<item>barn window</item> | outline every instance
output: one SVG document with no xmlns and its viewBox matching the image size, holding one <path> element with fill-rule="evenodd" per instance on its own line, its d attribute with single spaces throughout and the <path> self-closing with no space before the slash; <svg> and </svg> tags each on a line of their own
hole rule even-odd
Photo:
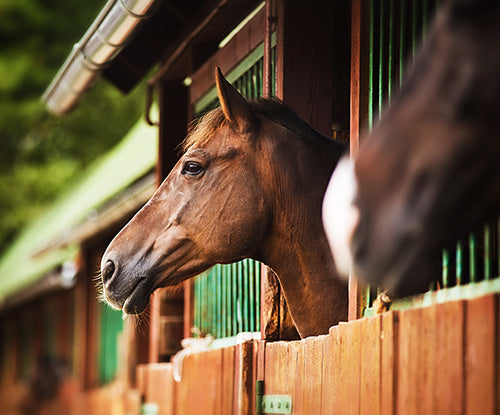
<svg viewBox="0 0 500 415">
<path fill-rule="evenodd" d="M 249 258 L 239 262 L 231 264 L 218 264 L 208 271 L 197 277 L 194 283 L 194 300 L 193 325 L 196 335 L 203 335 L 210 334 L 216 338 L 232 337 L 241 332 L 253 332 L 260 331 L 260 293 L 262 264 Z M 254 99 L 262 96 L 263 88 L 263 63 L 264 45 L 261 41 L 257 46 L 230 71 L 226 74 L 226 78 L 235 86 L 246 99 Z M 192 102 L 194 116 L 198 117 L 215 108 L 219 105 L 215 86 L 211 86 L 203 95 Z M 276 64 L 274 48 L 273 53 L 272 65 Z M 274 78 L 272 84 L 272 92 L 274 95 Z"/>
<path fill-rule="evenodd" d="M 365 96 L 366 114 L 369 129 L 372 129 L 381 115 L 384 105 L 390 103 L 391 97 L 401 83 L 405 69 L 415 56 L 421 43 L 425 39 L 425 35 L 439 2 L 430 0 L 408 1 L 381 0 L 380 2 L 369 2 L 366 7 L 368 26 L 367 32 L 364 33 L 368 40 L 366 49 L 367 89 Z M 436 278 L 425 295 L 410 299 L 404 299 L 393 304 L 392 309 L 405 308 L 430 301 L 440 288 L 454 288 L 445 295 L 447 299 L 456 299 L 482 292 L 496 291 L 497 282 L 468 286 L 468 292 L 460 291 L 460 287 L 466 284 L 487 281 L 500 274 L 500 219 L 489 222 L 470 233 L 468 237 L 443 250 L 441 264 L 436 264 Z M 375 287 L 365 287 L 363 295 L 366 308 L 364 314 L 369 315 L 373 313 L 371 306 L 377 294 Z"/>
</svg>

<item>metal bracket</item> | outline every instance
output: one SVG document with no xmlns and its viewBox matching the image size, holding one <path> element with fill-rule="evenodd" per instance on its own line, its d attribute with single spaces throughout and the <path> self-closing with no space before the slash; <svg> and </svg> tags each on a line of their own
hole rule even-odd
<svg viewBox="0 0 500 415">
<path fill-rule="evenodd" d="M 269 414 L 292 414 L 292 395 L 264 395 L 264 381 L 260 380 L 257 380 L 256 387 L 256 415 Z"/>
</svg>

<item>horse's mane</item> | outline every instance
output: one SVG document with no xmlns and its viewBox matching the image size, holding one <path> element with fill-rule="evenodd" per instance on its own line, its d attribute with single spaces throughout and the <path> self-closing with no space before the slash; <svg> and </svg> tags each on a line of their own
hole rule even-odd
<svg viewBox="0 0 500 415">
<path fill-rule="evenodd" d="M 247 101 L 253 113 L 264 117 L 294 132 L 299 136 L 303 138 L 308 138 L 310 137 L 331 143 L 332 141 L 316 131 L 305 121 L 299 117 L 296 113 L 280 100 L 276 98 L 260 98 L 255 100 Z M 219 129 L 228 124 L 221 108 L 218 107 L 191 123 L 187 136 L 181 145 L 183 153 L 194 144 L 203 145 L 207 143 Z"/>
</svg>

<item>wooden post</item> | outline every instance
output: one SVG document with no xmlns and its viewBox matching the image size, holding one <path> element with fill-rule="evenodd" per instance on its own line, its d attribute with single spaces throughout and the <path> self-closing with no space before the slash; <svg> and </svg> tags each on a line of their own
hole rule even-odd
<svg viewBox="0 0 500 415">
<path fill-rule="evenodd" d="M 168 81 L 164 80 L 158 85 L 159 95 L 159 142 L 157 172 L 157 186 L 159 186 L 164 179 L 175 165 L 178 159 L 178 146 L 185 137 L 188 123 L 188 110 L 189 106 L 188 89 L 183 85 L 182 81 Z M 150 318 L 149 325 L 149 363 L 157 363 L 159 359 L 160 302 L 161 293 L 158 289 L 152 296 L 149 307 L 149 314 Z M 189 321 L 184 324 L 190 324 Z"/>
<path fill-rule="evenodd" d="M 367 10 L 367 0 L 353 0 L 352 5 L 351 28 L 351 73 L 350 80 L 351 87 L 350 110 L 350 152 L 351 158 L 355 157 L 359 150 L 361 128 L 366 123 L 368 116 L 368 67 L 367 62 L 368 56 L 366 48 L 368 36 L 367 32 L 368 28 L 366 12 Z M 351 274 L 349 277 L 349 305 L 348 320 L 354 320 L 361 316 L 362 310 L 365 305 L 362 300 L 362 288 L 355 276 Z"/>
</svg>

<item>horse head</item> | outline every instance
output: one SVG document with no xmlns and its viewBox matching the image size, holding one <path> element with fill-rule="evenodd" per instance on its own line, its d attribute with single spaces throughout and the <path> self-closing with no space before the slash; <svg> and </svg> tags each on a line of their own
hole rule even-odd
<svg viewBox="0 0 500 415">
<path fill-rule="evenodd" d="M 140 313 L 146 307 L 150 293 L 159 287 L 176 285 L 184 280 L 194 276 L 218 263 L 229 263 L 252 255 L 262 239 L 269 220 L 269 210 L 264 198 L 263 185 L 254 169 L 256 153 L 254 136 L 258 128 L 258 123 L 246 101 L 223 77 L 219 70 L 216 79 L 221 108 L 210 113 L 195 127 L 183 144 L 184 153 L 171 172 L 148 202 L 111 242 L 102 259 L 101 271 L 105 297 L 111 305 L 128 313 Z"/>
<path fill-rule="evenodd" d="M 441 250 L 500 211 L 500 169 L 498 163 L 500 148 L 498 133 L 500 129 L 500 54 L 494 53 L 500 41 L 500 3 L 496 1 L 453 0 L 443 5 L 422 49 L 399 92 L 372 131 L 363 141 L 359 152 L 351 166 L 336 170 L 325 198 L 324 213 L 326 231 L 346 273 L 351 263 L 354 274 L 369 283 L 389 289 L 396 295 L 406 295 L 425 291 L 431 281 L 439 275 Z M 343 204 L 351 219 L 348 227 L 337 211 Z M 350 190 L 341 197 L 334 192 L 343 182 Z"/>
<path fill-rule="evenodd" d="M 292 317 L 301 336 L 326 333 L 329 327 L 345 317 L 347 308 L 347 293 L 345 284 L 338 279 L 321 221 L 321 203 L 331 172 L 344 149 L 343 145 L 320 135 L 281 102 L 269 98 L 248 102 L 216 71 L 216 84 L 221 107 L 208 113 L 189 134 L 183 144 L 184 154 L 150 200 L 111 242 L 102 259 L 101 269 L 104 294 L 110 304 L 126 313 L 140 313 L 146 308 L 150 294 L 159 287 L 175 285 L 202 272 L 217 263 L 230 263 L 248 257 L 264 262 L 276 272 L 283 288 Z"/>
</svg>

